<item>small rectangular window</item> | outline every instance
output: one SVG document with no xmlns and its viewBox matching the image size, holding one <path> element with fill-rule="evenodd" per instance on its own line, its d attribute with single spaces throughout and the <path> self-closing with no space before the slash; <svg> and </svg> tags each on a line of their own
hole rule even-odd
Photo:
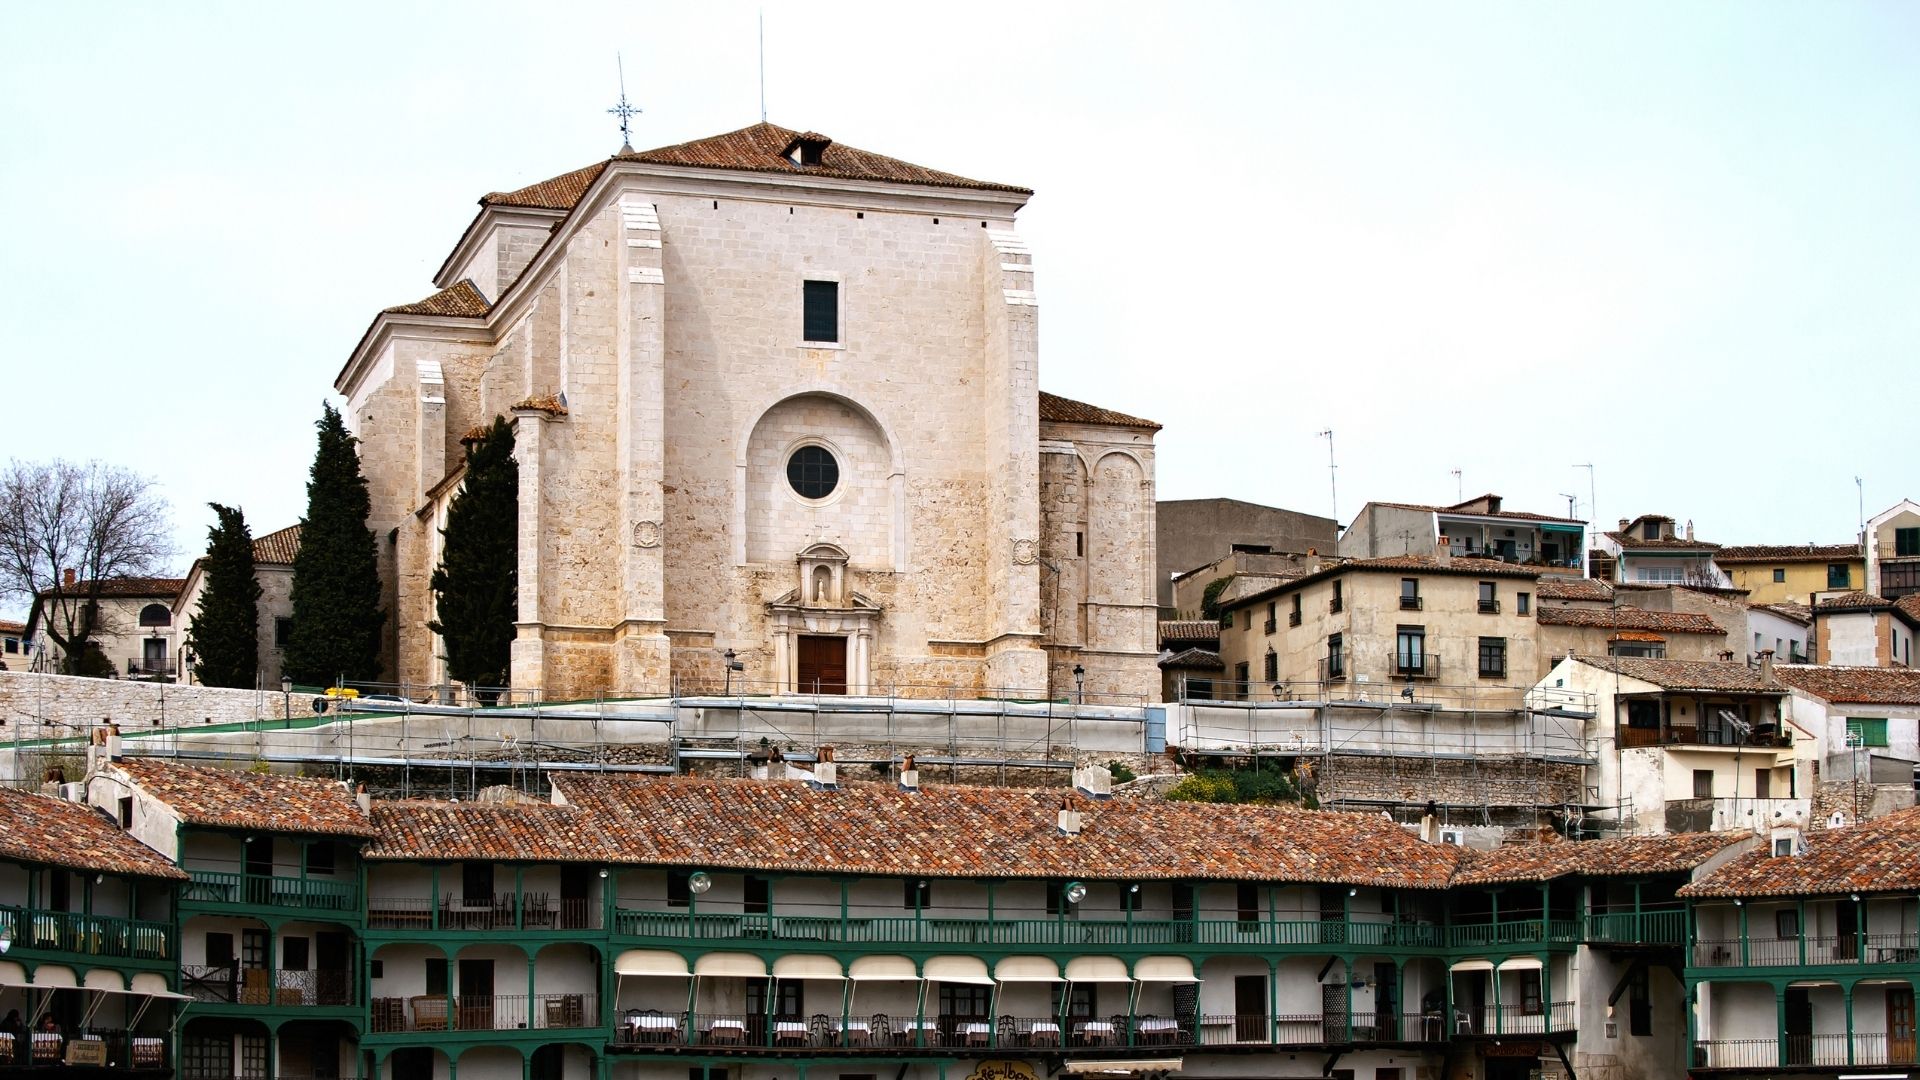
<svg viewBox="0 0 1920 1080">
<path fill-rule="evenodd" d="M 1850 567 L 1846 564 L 1828 564 L 1828 590 L 1844 590 L 1850 588 Z"/>
<path fill-rule="evenodd" d="M 1497 613 L 1499 609 L 1497 595 L 1496 582 L 1479 582 L 1478 587 L 1478 610 L 1482 613 Z"/>
<path fill-rule="evenodd" d="M 1138 884 L 1121 885 L 1119 896 L 1119 906 L 1122 911 L 1141 911 L 1142 892 Z"/>
<path fill-rule="evenodd" d="M 1507 640 L 1501 637 L 1481 637 L 1478 642 L 1479 675 L 1483 678 L 1504 678 L 1506 674 L 1506 656 Z"/>
<path fill-rule="evenodd" d="M 1276 683 L 1279 677 L 1278 670 L 1278 660 L 1277 655 L 1274 651 L 1270 650 L 1265 654 L 1263 676 L 1268 683 Z"/>
<path fill-rule="evenodd" d="M 491 902 L 494 894 L 494 865 L 488 862 L 463 862 L 462 867 L 462 898 L 470 903 L 477 901 Z"/>
<path fill-rule="evenodd" d="M 931 890 L 929 882 L 909 880 L 904 882 L 903 901 L 903 906 L 909 910 L 918 909 L 924 909 L 931 906 Z"/>
<path fill-rule="evenodd" d="M 1850 717 L 1846 720 L 1847 743 L 1851 746 L 1876 747 L 1886 747 L 1890 745 L 1887 718 L 1876 718 Z"/>
<path fill-rule="evenodd" d="M 682 870 L 669 870 L 667 875 L 666 898 L 669 907 L 688 907 L 691 893 L 689 884 L 691 872 Z"/>
<path fill-rule="evenodd" d="M 1302 595 L 1297 592 L 1292 597 L 1292 601 L 1289 622 L 1290 626 L 1300 626 L 1303 618 L 1302 603 Z"/>
<path fill-rule="evenodd" d="M 754 875 L 746 875 L 743 884 L 743 911 L 747 914 L 767 914 L 770 909 L 770 883 L 768 879 Z"/>
<path fill-rule="evenodd" d="M 328 841 L 314 841 L 309 844 L 306 851 L 306 870 L 309 875 L 332 876 L 336 871 L 336 857 L 334 844 Z"/>
<path fill-rule="evenodd" d="M 1235 680 L 1237 684 L 1236 699 L 1247 700 L 1250 680 L 1250 665 L 1244 661 L 1235 665 Z"/>
<path fill-rule="evenodd" d="M 124 829 L 131 829 L 133 824 L 134 799 L 130 796 L 118 799 L 118 814 L 120 827 Z"/>
<path fill-rule="evenodd" d="M 1693 793 L 1695 798 L 1712 798 L 1714 774 L 1712 770 L 1693 770 Z"/>
<path fill-rule="evenodd" d="M 1064 900 L 1062 883 L 1054 881 L 1045 882 L 1045 904 L 1047 914 L 1054 915 L 1066 913 L 1068 906 Z"/>
<path fill-rule="evenodd" d="M 1783 940 L 1797 938 L 1800 932 L 1797 909 L 1783 908 L 1776 911 L 1776 937 Z"/>
<path fill-rule="evenodd" d="M 377 980 L 384 978 L 384 961 L 380 959 L 368 960 L 368 970 L 369 978 Z"/>
<path fill-rule="evenodd" d="M 274 619 L 274 644 L 276 648 L 284 648 L 289 645 L 294 621 L 290 618 L 279 617 Z"/>
<path fill-rule="evenodd" d="M 1400 605 L 1402 609 L 1419 609 L 1421 605 L 1418 579 L 1414 578 L 1402 578 Z"/>
<path fill-rule="evenodd" d="M 804 281 L 803 286 L 803 340 L 810 342 L 837 343 L 839 339 L 838 283 L 830 281 Z"/>
<path fill-rule="evenodd" d="M 1257 923 L 1260 917 L 1259 890 L 1257 885 L 1250 883 L 1239 883 L 1236 888 L 1236 897 L 1237 919 L 1242 924 Z"/>
<path fill-rule="evenodd" d="M 425 993 L 430 996 L 445 996 L 448 992 L 448 961 L 444 958 L 428 958 L 425 962 Z"/>
<path fill-rule="evenodd" d="M 1895 528 L 1895 557 L 1920 556 L 1920 527 Z"/>
<path fill-rule="evenodd" d="M 1336 579 L 1332 584 L 1332 595 L 1329 606 L 1330 613 L 1338 614 L 1343 610 L 1343 583 Z"/>
<path fill-rule="evenodd" d="M 1531 594 L 1524 592 L 1520 592 L 1516 594 L 1516 614 L 1522 616 L 1529 615 L 1531 610 Z"/>
<path fill-rule="evenodd" d="M 1344 677 L 1344 640 L 1342 634 L 1331 634 L 1327 642 L 1328 654 L 1327 658 L 1328 678 L 1339 678 Z"/>
<path fill-rule="evenodd" d="M 1774 568 L 1772 572 L 1772 581 L 1776 583 L 1783 583 L 1785 580 L 1785 568 Z"/>
</svg>

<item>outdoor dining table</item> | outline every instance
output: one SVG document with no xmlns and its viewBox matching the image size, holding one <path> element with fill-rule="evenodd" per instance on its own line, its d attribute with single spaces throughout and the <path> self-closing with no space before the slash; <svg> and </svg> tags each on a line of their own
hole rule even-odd
<svg viewBox="0 0 1920 1080">
<path fill-rule="evenodd" d="M 938 1022 L 934 1020 L 905 1020 L 900 1023 L 896 1030 L 897 1040 L 903 1043 L 911 1043 L 913 1035 L 918 1032 L 938 1033 Z"/>
<path fill-rule="evenodd" d="M 1060 1040 L 1060 1029 L 1057 1023 L 1050 1021 L 1034 1021 L 1030 1027 L 1028 1037 L 1029 1045 L 1058 1045 Z"/>
<path fill-rule="evenodd" d="M 1115 1032 L 1113 1024 L 1107 1021 L 1083 1021 L 1074 1025 L 1074 1034 L 1085 1044 L 1106 1043 L 1112 1041 Z"/>
<path fill-rule="evenodd" d="M 982 1022 L 964 1022 L 955 1025 L 955 1034 L 963 1037 L 965 1042 L 969 1045 L 985 1045 L 989 1040 L 991 1029 L 989 1024 Z"/>
<path fill-rule="evenodd" d="M 775 1021 L 773 1029 L 775 1043 L 784 1042 L 805 1042 L 808 1037 L 809 1029 L 805 1022 L 797 1021 Z"/>
<path fill-rule="evenodd" d="M 850 1019 L 834 1021 L 836 1031 L 845 1036 L 848 1043 L 866 1044 L 870 1041 L 871 1033 L 869 1021 L 859 1019 Z"/>
<path fill-rule="evenodd" d="M 1178 1030 L 1178 1024 L 1174 1019 L 1153 1017 L 1142 1019 L 1137 1022 L 1136 1030 L 1144 1038 L 1150 1038 L 1155 1041 L 1171 1039 Z"/>
<path fill-rule="evenodd" d="M 742 1042 L 747 1028 L 743 1020 L 715 1020 L 710 1023 L 706 1031 L 706 1035 L 710 1041 Z"/>
</svg>

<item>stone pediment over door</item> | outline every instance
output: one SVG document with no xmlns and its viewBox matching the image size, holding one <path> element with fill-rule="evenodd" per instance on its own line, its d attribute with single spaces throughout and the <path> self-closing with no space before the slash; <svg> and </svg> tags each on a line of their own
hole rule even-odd
<svg viewBox="0 0 1920 1080">
<path fill-rule="evenodd" d="M 781 681 L 780 692 L 796 692 L 801 637 L 834 637 L 846 640 L 846 693 L 868 694 L 873 635 L 883 609 L 869 599 L 848 587 L 848 555 L 843 547 L 818 541 L 796 555 L 796 585 L 768 604 L 775 655 L 775 669 Z"/>
</svg>

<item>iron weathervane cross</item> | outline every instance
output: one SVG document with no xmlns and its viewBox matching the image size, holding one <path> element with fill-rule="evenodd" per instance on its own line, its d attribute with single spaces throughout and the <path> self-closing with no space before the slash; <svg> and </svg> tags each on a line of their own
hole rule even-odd
<svg viewBox="0 0 1920 1080">
<path fill-rule="evenodd" d="M 639 107 L 631 105 L 626 97 L 624 89 L 624 74 L 623 59 L 616 53 L 617 64 L 619 69 L 620 96 L 616 105 L 606 110 L 608 114 L 618 117 L 623 141 L 622 152 L 631 152 L 630 135 L 630 119 L 643 111 Z"/>
</svg>

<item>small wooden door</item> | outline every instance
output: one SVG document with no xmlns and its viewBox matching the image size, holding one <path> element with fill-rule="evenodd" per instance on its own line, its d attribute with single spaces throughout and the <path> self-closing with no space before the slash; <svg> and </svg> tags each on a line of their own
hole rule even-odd
<svg viewBox="0 0 1920 1080">
<path fill-rule="evenodd" d="M 1886 993 L 1887 1022 L 1889 1063 L 1909 1064 L 1915 1060 L 1916 1038 L 1915 997 L 1911 986 L 1900 987 L 1888 986 Z"/>
<path fill-rule="evenodd" d="M 345 1005 L 351 1003 L 347 936 L 342 932 L 322 931 L 315 934 L 314 941 L 315 972 L 314 979 L 314 1004 L 327 1005 Z"/>
<path fill-rule="evenodd" d="M 561 927 L 568 929 L 588 928 L 592 925 L 590 905 L 590 886 L 591 868 L 585 865 L 567 864 L 561 868 Z"/>
<path fill-rule="evenodd" d="M 1785 1035 L 1786 1065 L 1802 1065 L 1812 1063 L 1813 1009 L 1808 988 L 1790 986 L 1785 991 Z"/>
<path fill-rule="evenodd" d="M 1234 978 L 1235 1012 L 1235 1039 L 1242 1042 L 1265 1042 L 1268 1038 L 1267 1008 L 1268 1004 L 1267 977 L 1263 975 L 1241 975 Z"/>
<path fill-rule="evenodd" d="M 797 672 L 797 692 L 812 694 L 831 694 L 844 695 L 847 691 L 847 638 L 835 636 L 801 635 L 798 641 Z"/>
<path fill-rule="evenodd" d="M 458 963 L 458 1030 L 488 1030 L 495 1026 L 494 991 L 494 962 L 490 959 L 460 959 Z"/>
</svg>

